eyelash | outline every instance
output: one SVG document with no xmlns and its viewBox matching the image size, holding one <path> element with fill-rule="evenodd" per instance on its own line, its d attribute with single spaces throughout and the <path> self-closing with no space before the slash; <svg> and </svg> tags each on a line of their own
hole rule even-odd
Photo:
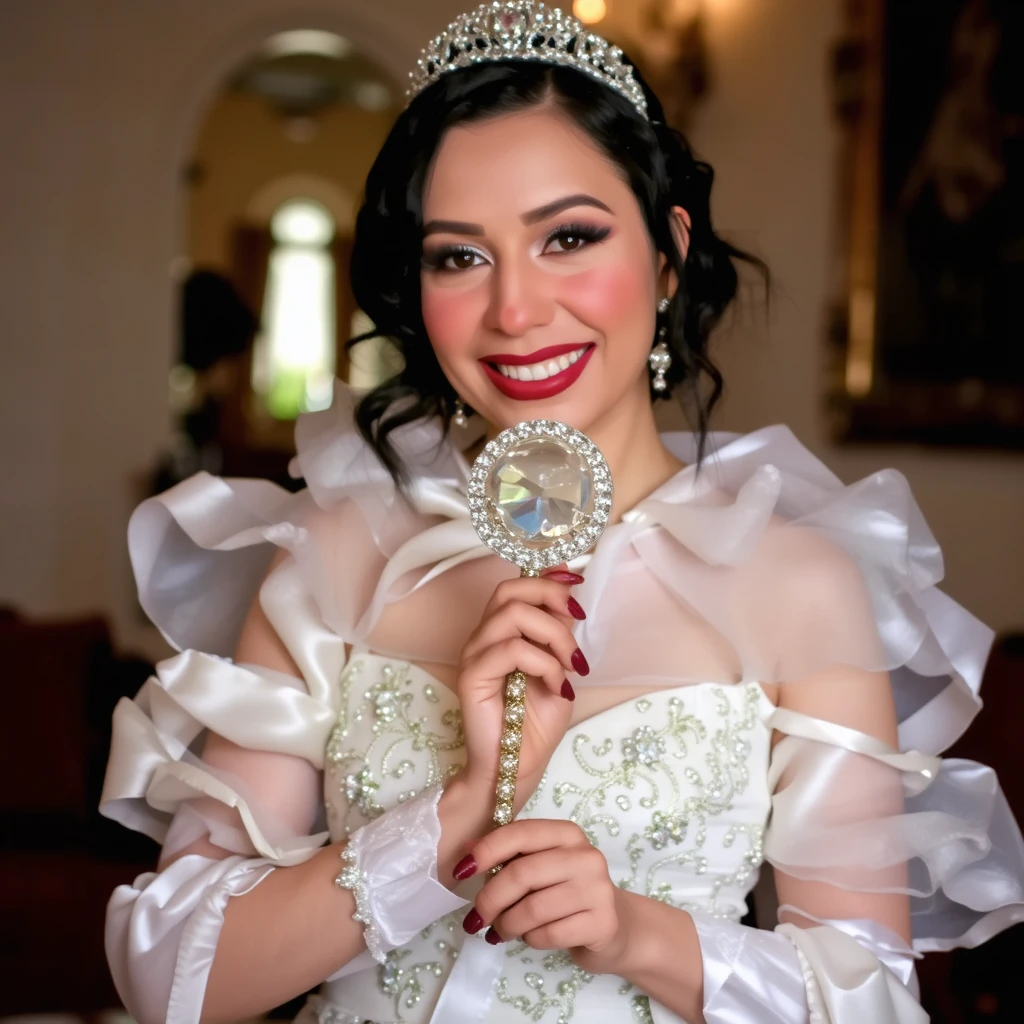
<svg viewBox="0 0 1024 1024">
<path fill-rule="evenodd" d="M 574 237 L 585 243 L 578 248 L 554 255 L 568 254 L 604 241 L 611 232 L 610 228 L 573 222 L 559 226 L 549 233 L 545 242 L 545 250 L 553 241 L 563 238 Z M 479 252 L 470 246 L 460 245 L 444 246 L 437 251 L 424 255 L 423 262 L 428 269 L 446 273 L 455 273 L 472 268 L 455 268 L 445 265 L 447 260 L 459 255 L 480 256 Z"/>
</svg>

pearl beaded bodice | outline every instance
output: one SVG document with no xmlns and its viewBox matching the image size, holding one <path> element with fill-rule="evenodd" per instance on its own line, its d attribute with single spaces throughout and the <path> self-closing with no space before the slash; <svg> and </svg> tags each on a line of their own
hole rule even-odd
<svg viewBox="0 0 1024 1024">
<path fill-rule="evenodd" d="M 758 684 L 719 685 L 706 683 L 658 691 L 614 707 L 570 727 L 555 751 L 542 780 L 519 817 L 570 819 L 607 858 L 612 880 L 622 887 L 685 909 L 695 908 L 737 921 L 745 913 L 745 898 L 756 880 L 770 804 L 767 780 L 773 707 Z M 332 838 L 336 840 L 458 770 L 465 760 L 462 726 L 456 695 L 417 667 L 368 654 L 355 655 L 341 677 L 340 713 L 328 745 L 325 798 Z M 340 1024 L 364 1022 L 426 1024 L 465 941 L 460 912 L 433 923 L 413 942 L 388 954 L 386 963 L 327 983 L 319 1019 Z M 566 952 L 539 952 L 515 941 L 504 945 L 505 960 L 487 1020 L 496 1022 L 643 1021 L 651 1020 L 647 998 L 617 978 L 590 975 L 575 966 Z"/>
</svg>

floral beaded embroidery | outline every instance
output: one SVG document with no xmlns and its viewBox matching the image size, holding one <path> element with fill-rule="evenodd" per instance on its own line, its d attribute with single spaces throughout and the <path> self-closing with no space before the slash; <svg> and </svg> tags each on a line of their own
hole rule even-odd
<svg viewBox="0 0 1024 1024">
<path fill-rule="evenodd" d="M 343 811 L 328 797 L 327 812 L 333 826 L 341 813 L 340 832 L 346 836 L 366 822 L 379 816 L 391 805 L 407 801 L 426 788 L 444 780 L 459 769 L 454 754 L 465 746 L 460 712 L 453 695 L 453 706 L 438 716 L 432 707 L 442 700 L 434 683 L 416 684 L 409 664 L 384 665 L 379 671 L 379 678 L 357 698 L 357 689 L 366 665 L 356 658 L 347 665 L 340 678 L 340 710 L 327 744 L 325 782 L 345 797 Z M 413 779 L 415 784 L 386 800 L 383 794 L 390 780 Z M 362 750 L 350 743 L 349 736 L 356 726 L 369 724 L 369 730 L 357 730 L 364 742 Z M 439 717 L 441 729 L 432 729 L 429 724 Z M 418 714 L 420 698 L 427 706 L 422 709 L 430 714 Z"/>
<path fill-rule="evenodd" d="M 433 940 L 432 945 L 439 955 L 439 959 L 408 962 L 414 951 L 409 948 L 394 950 L 386 954 L 384 962 L 378 968 L 378 984 L 381 991 L 394 1000 L 395 1022 L 406 1022 L 405 1011 L 417 1009 L 426 994 L 424 978 L 440 979 L 446 976 L 458 955 L 458 947 L 446 938 Z M 430 940 L 436 931 L 440 930 L 450 936 L 455 930 L 463 912 L 447 915 L 423 929 L 419 936 L 423 940 Z"/>
<path fill-rule="evenodd" d="M 645 724 L 636 727 L 617 744 L 609 737 L 596 744 L 584 733 L 574 737 L 572 750 L 576 764 L 595 784 L 588 786 L 572 781 L 556 783 L 552 790 L 554 806 L 561 808 L 571 800 L 569 818 L 581 827 L 595 847 L 605 838 L 618 838 L 622 828 L 618 812 L 651 811 L 647 826 L 629 836 L 626 845 L 630 873 L 618 882 L 623 889 L 635 890 L 643 866 L 646 896 L 685 907 L 687 903 L 673 898 L 671 884 L 658 878 L 667 868 L 686 865 L 698 876 L 708 871 L 709 859 L 706 849 L 709 820 L 727 813 L 749 784 L 752 747 L 746 735 L 756 726 L 760 687 L 749 683 L 739 695 L 739 706 L 721 686 L 711 691 L 717 724 L 706 723 L 700 716 L 686 713 L 686 699 L 675 695 L 667 701 L 667 723 L 661 727 Z M 729 828 L 722 839 L 723 850 L 733 847 L 742 837 L 748 846 L 737 869 L 709 880 L 710 907 L 702 900 L 699 907 L 710 913 L 734 916 L 736 907 L 718 907 L 719 891 L 728 886 L 742 886 L 763 859 L 764 823 L 738 823 Z M 655 704 L 645 697 L 634 704 L 638 714 L 647 715 Z M 651 863 L 647 851 L 663 854 Z"/>
<path fill-rule="evenodd" d="M 549 979 L 536 970 L 526 971 L 522 977 L 523 983 L 536 994 L 533 998 L 524 994 L 513 995 L 509 991 L 508 976 L 503 976 L 499 980 L 496 992 L 498 1000 L 517 1009 L 532 1021 L 541 1021 L 550 1010 L 557 1010 L 556 1024 L 568 1024 L 574 1015 L 576 995 L 583 987 L 593 981 L 595 976 L 576 966 L 567 951 L 562 950 L 544 954 L 540 965 L 547 974 L 557 976 Z M 525 943 L 519 942 L 507 951 L 506 957 L 520 959 L 525 966 L 536 965 L 536 960 L 533 951 Z M 550 987 L 545 987 L 549 980 L 555 983 Z"/>
</svg>

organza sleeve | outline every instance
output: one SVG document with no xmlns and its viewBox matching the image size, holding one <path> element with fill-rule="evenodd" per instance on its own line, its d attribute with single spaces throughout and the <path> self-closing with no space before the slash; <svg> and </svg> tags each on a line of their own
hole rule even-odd
<svg viewBox="0 0 1024 1024">
<path fill-rule="evenodd" d="M 770 719 L 775 738 L 767 777 L 773 803 L 764 841 L 764 858 L 773 867 L 781 922 L 771 934 L 694 914 L 704 960 L 705 1016 L 710 1024 L 736 1021 L 755 1002 L 770 998 L 774 1015 L 762 1018 L 785 1024 L 815 1022 L 900 1024 L 928 1020 L 918 1001 L 914 962 L 925 950 L 977 944 L 1021 917 L 1024 856 L 1020 835 L 990 768 L 900 746 L 898 700 L 888 672 L 878 670 L 879 652 L 892 645 L 879 636 L 869 591 L 856 561 L 821 538 L 790 527 L 751 562 L 776 568 L 774 588 L 763 588 L 763 601 L 748 608 L 743 640 L 776 668 L 778 706 Z"/>
<path fill-rule="evenodd" d="M 328 836 L 315 830 L 320 814 L 320 770 L 332 712 L 311 697 L 302 681 L 257 665 L 237 665 L 218 657 L 187 651 L 161 664 L 133 701 L 123 700 L 115 710 L 112 745 L 100 812 L 163 843 L 162 867 L 116 889 L 107 908 L 106 948 L 112 974 L 125 1006 L 141 1024 L 157 1021 L 190 1024 L 198 1021 L 227 903 L 231 897 L 250 891 L 278 866 L 298 864 L 314 855 Z M 223 855 L 177 854 L 201 838 Z M 200 756 L 211 732 L 219 737 L 213 751 Z"/>
</svg>

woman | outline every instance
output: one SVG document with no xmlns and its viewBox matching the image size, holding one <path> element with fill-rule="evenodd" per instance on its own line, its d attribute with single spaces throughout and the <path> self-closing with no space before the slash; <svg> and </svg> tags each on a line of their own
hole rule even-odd
<svg viewBox="0 0 1024 1024">
<path fill-rule="evenodd" d="M 324 1022 L 558 1022 L 921 1021 L 913 963 L 922 950 L 977 944 L 1021 916 L 1021 837 L 988 768 L 936 757 L 970 722 L 990 632 L 937 590 L 941 557 L 900 475 L 884 472 L 846 489 L 782 427 L 740 438 L 702 433 L 721 382 L 708 356 L 708 336 L 736 291 L 735 252 L 713 233 L 709 215 L 710 172 L 661 121 L 661 107 L 615 50 L 540 4 L 510 2 L 468 14 L 431 44 L 413 80 L 412 96 L 369 176 L 353 257 L 355 295 L 380 332 L 401 346 L 406 369 L 357 405 L 340 386 L 332 409 L 299 420 L 295 471 L 309 486 L 294 498 L 262 482 L 195 477 L 138 509 L 128 534 L 145 609 L 180 651 L 118 712 L 103 811 L 164 842 L 159 869 L 114 892 L 108 916 L 109 961 L 126 1005 L 142 1021 L 230 1020 L 259 1013 L 325 982 L 299 1019 Z M 590 554 L 539 579 L 519 579 L 475 538 L 466 510 L 467 458 L 445 434 L 471 411 L 484 438 L 527 418 L 559 419 L 587 433 L 605 453 L 616 485 L 612 524 Z M 518 666 L 529 673 L 514 821 L 492 830 L 505 675 Z M 739 923 L 762 863 L 771 863 L 781 911 L 775 931 Z M 657 435 L 651 403 L 679 389 L 696 407 L 699 435 Z"/>
</svg>

